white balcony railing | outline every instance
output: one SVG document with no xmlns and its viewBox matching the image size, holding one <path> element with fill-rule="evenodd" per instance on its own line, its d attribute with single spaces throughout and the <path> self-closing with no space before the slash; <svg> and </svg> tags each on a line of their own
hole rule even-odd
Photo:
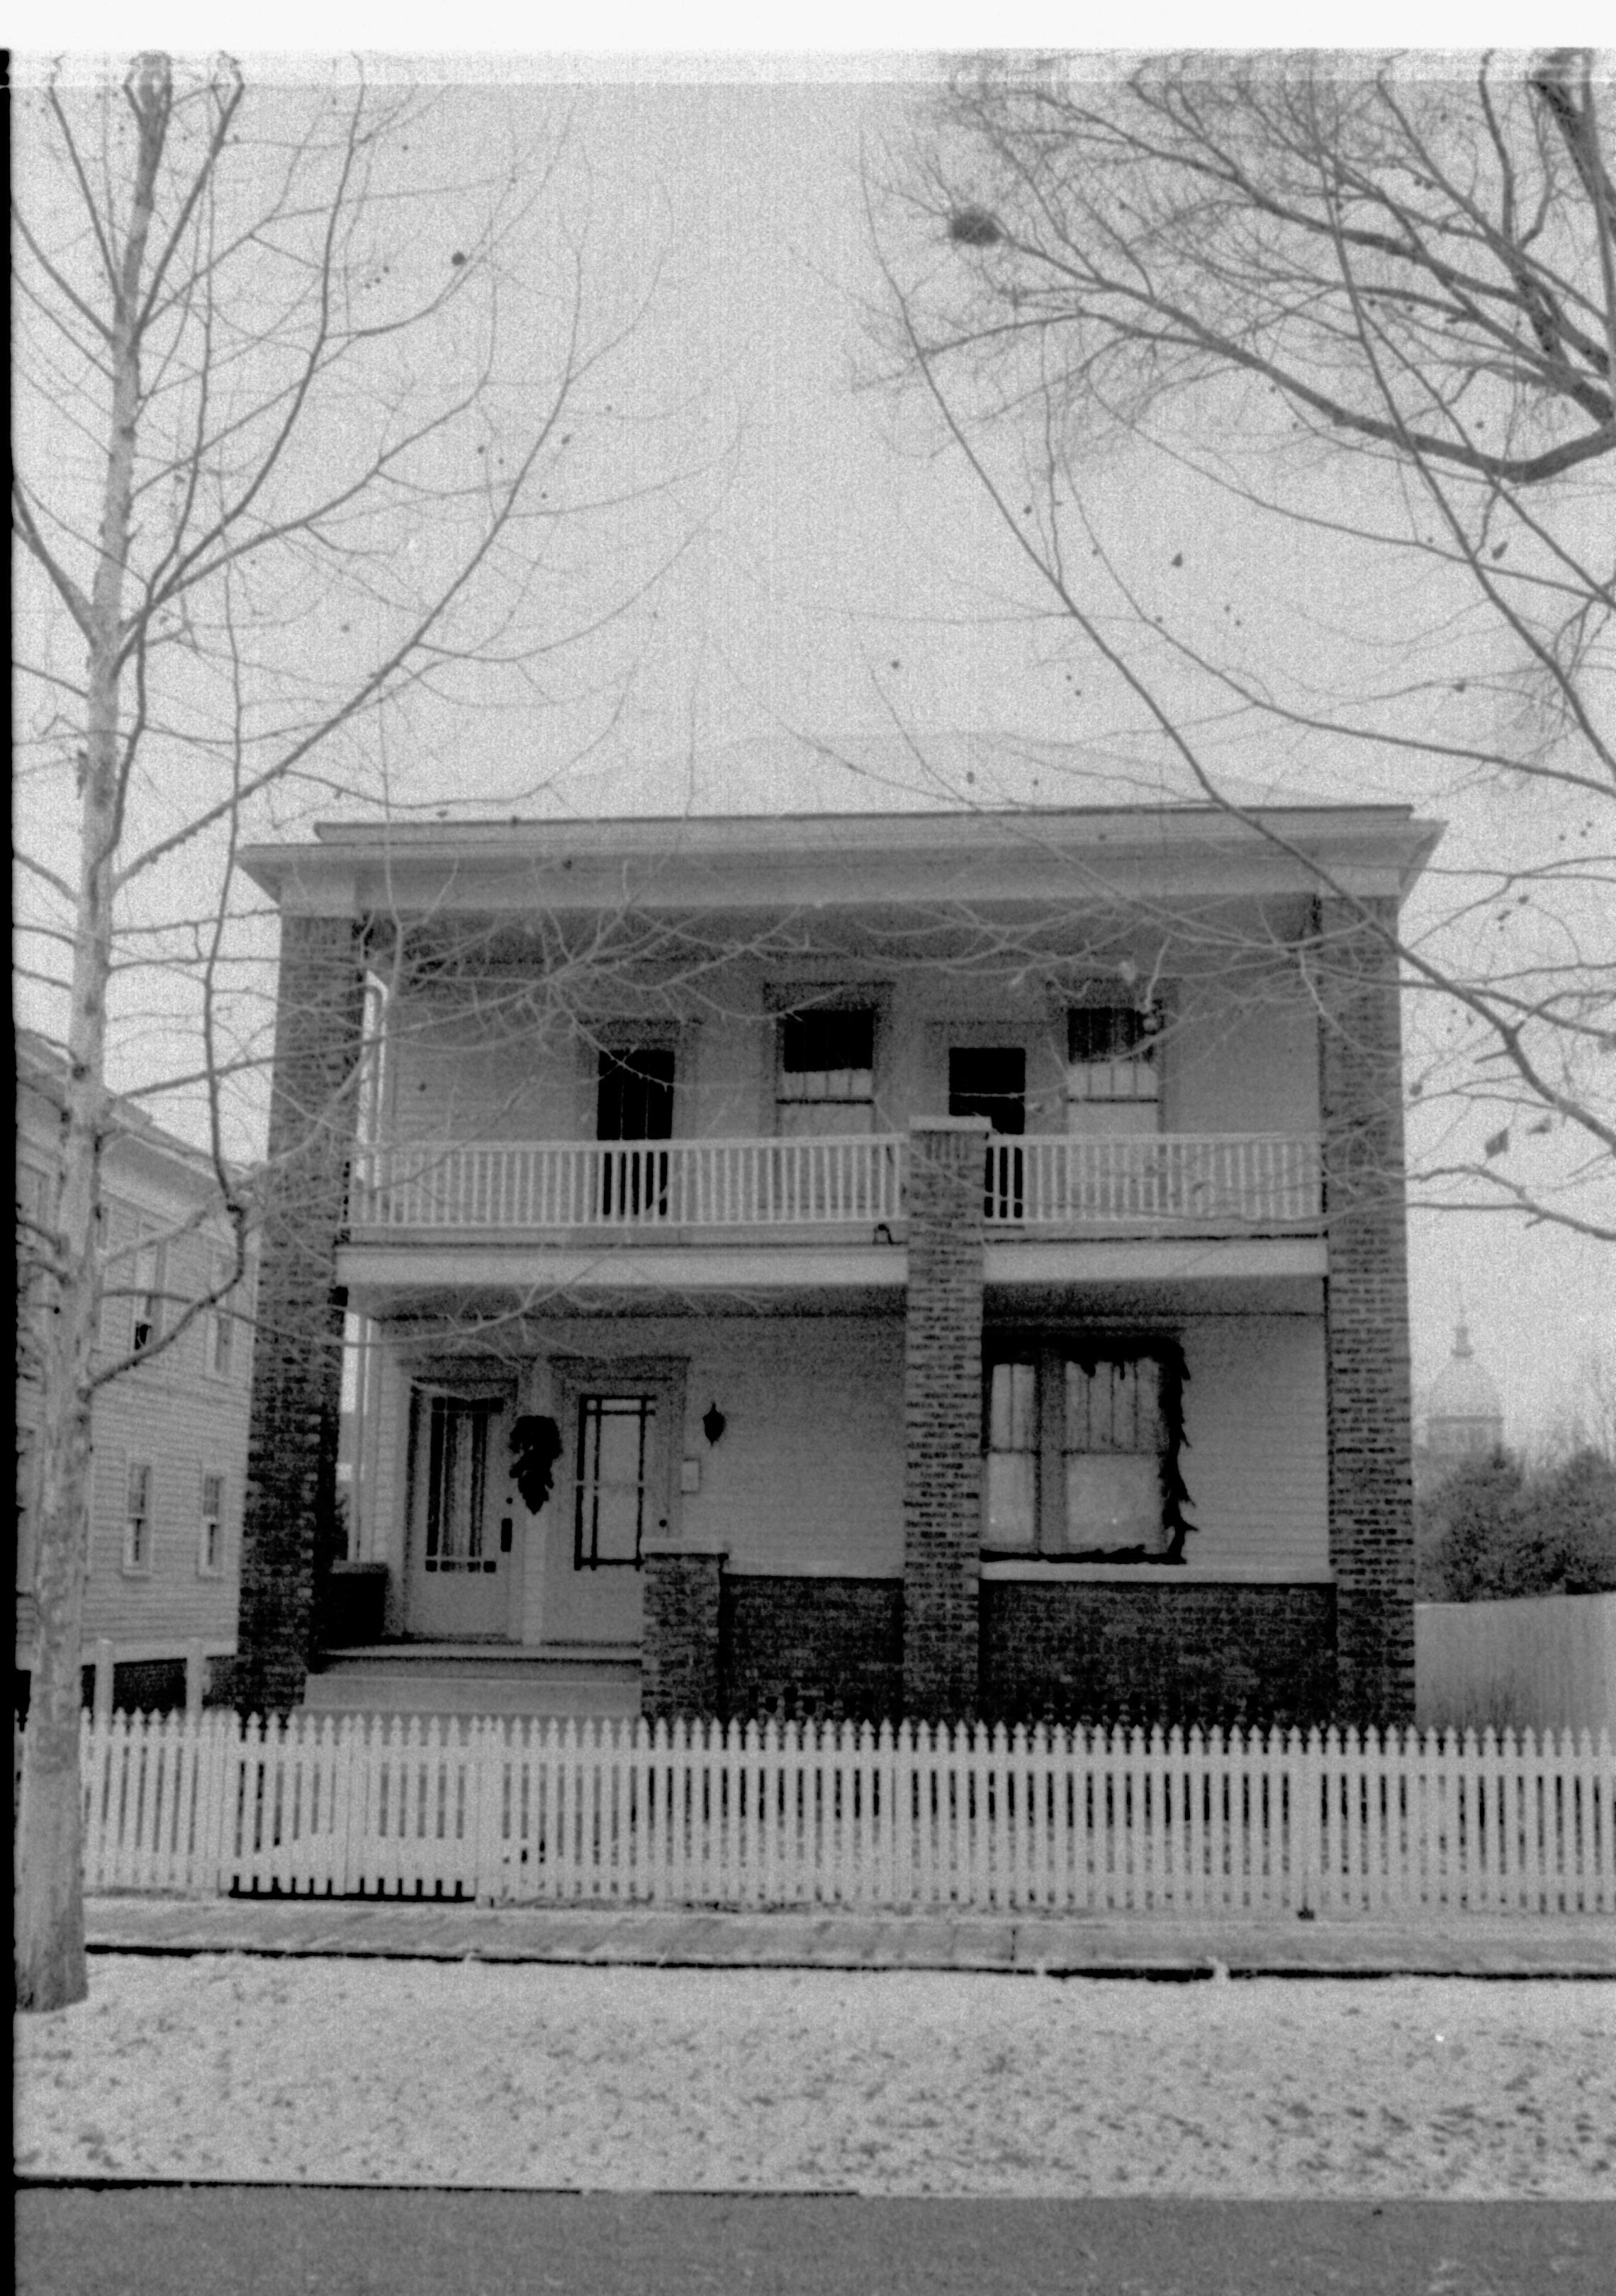
<svg viewBox="0 0 1616 2296">
<path fill-rule="evenodd" d="M 411 1144 L 363 1151 L 356 1161 L 349 1223 L 354 1231 L 418 1229 L 728 1228 L 833 1223 L 867 1226 L 899 1217 L 903 1139 L 867 1136 L 849 1138 L 727 1139 L 621 1143 Z"/>
<path fill-rule="evenodd" d="M 902 1218 L 907 1140 L 900 1135 L 835 1138 L 710 1139 L 643 1143 L 412 1143 L 362 1149 L 356 1157 L 350 1199 L 350 1234 L 367 1236 L 425 1231 L 711 1230 L 835 1225 L 862 1228 Z M 1316 1225 L 1321 1213 L 1320 1155 L 1317 1139 L 1287 1135 L 1159 1135 L 1103 1139 L 1057 1136 L 993 1140 L 985 1159 L 984 1211 L 992 1228 L 1247 1231 Z"/>
<path fill-rule="evenodd" d="M 985 1212 L 989 1224 L 1079 1229 L 1087 1226 L 1236 1228 L 1295 1226 L 1318 1221 L 1321 1206 L 1321 1156 L 1317 1139 L 1284 1136 L 1221 1136 L 1160 1134 L 1104 1138 L 1052 1136 L 992 1140 L 988 1153 Z"/>
</svg>

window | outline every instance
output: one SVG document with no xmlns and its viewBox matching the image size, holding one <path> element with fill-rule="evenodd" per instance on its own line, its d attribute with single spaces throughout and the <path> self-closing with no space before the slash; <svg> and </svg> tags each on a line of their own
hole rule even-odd
<svg viewBox="0 0 1616 2296">
<path fill-rule="evenodd" d="M 1068 1132 L 1101 1136 L 1124 1136 L 1155 1129 L 1158 1120 L 1161 1078 L 1157 1051 L 1161 1025 L 1161 1011 L 1156 1004 L 1085 1004 L 1070 1008 L 1068 1017 L 1067 1111 Z"/>
<path fill-rule="evenodd" d="M 131 1464 L 127 1469 L 123 1556 L 123 1570 L 130 1573 L 149 1573 L 152 1558 L 152 1469 L 149 1464 Z"/>
<path fill-rule="evenodd" d="M 579 1397 L 575 1499 L 575 1568 L 582 1570 L 611 1565 L 638 1566 L 646 1518 L 656 1399 L 652 1394 L 590 1394 Z"/>
<path fill-rule="evenodd" d="M 161 1335 L 166 1255 L 161 1244 L 143 1240 L 134 1254 L 134 1316 L 131 1350 L 137 1355 L 149 1350 Z"/>
<path fill-rule="evenodd" d="M 1176 1349 L 1118 1342 L 1106 1347 L 1029 1345 L 1007 1349 L 988 1365 L 984 1419 L 984 1546 L 991 1552 L 1123 1560 L 1178 1560 L 1184 1533 L 1176 1435 L 1182 1369 Z"/>
<path fill-rule="evenodd" d="M 198 1568 L 202 1576 L 217 1576 L 222 1571 L 224 1561 L 224 1478 L 220 1472 L 207 1470 L 201 1477 L 201 1517 Z"/>
<path fill-rule="evenodd" d="M 438 1394 L 431 1398 L 428 1497 L 423 1565 L 428 1574 L 474 1574 L 496 1571 L 497 1554 L 488 1550 L 484 1522 L 488 1423 L 502 1405 L 489 1398 L 470 1398 Z"/>
<path fill-rule="evenodd" d="M 794 1137 L 865 1134 L 874 1130 L 874 1052 L 876 1013 L 873 1007 L 835 1007 L 786 1013 L 779 1021 L 776 1093 L 776 1127 L 781 1136 Z"/>
<path fill-rule="evenodd" d="M 98 1332 L 99 1344 L 105 1352 L 119 1357 L 128 1351 L 131 1315 L 129 1272 L 136 1230 L 133 1215 L 121 1204 L 108 1202 L 103 1210 L 100 1254 L 102 1292 Z"/>
<path fill-rule="evenodd" d="M 234 1368 L 237 1307 L 241 1288 L 237 1285 L 215 1300 L 209 1314 L 206 1360 L 210 1374 L 221 1379 L 230 1379 Z M 234 1260 L 221 1257 L 214 1263 L 209 1289 L 218 1292 L 227 1282 Z"/>
</svg>

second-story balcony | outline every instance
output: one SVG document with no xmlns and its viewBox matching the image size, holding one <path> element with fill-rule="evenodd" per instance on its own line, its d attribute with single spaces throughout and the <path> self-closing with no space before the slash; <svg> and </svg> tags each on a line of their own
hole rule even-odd
<svg viewBox="0 0 1616 2296">
<path fill-rule="evenodd" d="M 709 1138 L 640 1142 L 422 1142 L 365 1147 L 355 1154 L 349 1232 L 354 1241 L 622 1235 L 638 1242 L 717 1241 L 770 1231 L 865 1232 L 903 1222 L 910 1142 L 904 1135 L 843 1137 Z M 1103 1139 L 1058 1136 L 992 1139 L 984 1153 L 983 1211 L 990 1233 L 1244 1234 L 1308 1230 L 1321 1221 L 1321 1158 L 1317 1138 L 1286 1135 L 1162 1134 Z"/>
</svg>

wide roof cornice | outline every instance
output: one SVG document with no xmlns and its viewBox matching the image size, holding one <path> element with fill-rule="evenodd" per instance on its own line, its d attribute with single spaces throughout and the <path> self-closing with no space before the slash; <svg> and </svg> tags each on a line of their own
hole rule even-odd
<svg viewBox="0 0 1616 2296">
<path fill-rule="evenodd" d="M 250 845 L 239 856 L 246 873 L 285 910 L 325 914 L 439 909 L 490 912 L 630 906 L 650 909 L 837 906 L 916 898 L 961 902 L 1043 901 L 1099 893 L 1218 898 L 1312 891 L 1325 879 L 1357 897 L 1404 898 L 1440 837 L 1441 824 L 1399 806 L 1269 806 L 1241 815 L 1209 804 L 924 812 L 438 822 L 320 824 L 312 842 Z"/>
</svg>

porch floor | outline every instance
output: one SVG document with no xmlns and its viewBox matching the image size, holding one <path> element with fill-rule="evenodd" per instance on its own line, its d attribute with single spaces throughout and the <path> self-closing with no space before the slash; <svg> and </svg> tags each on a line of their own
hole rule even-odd
<svg viewBox="0 0 1616 2296">
<path fill-rule="evenodd" d="M 640 1668 L 637 1652 L 612 1645 L 586 1652 L 490 1643 L 393 1643 L 329 1650 L 306 1685 L 303 1704 L 307 1710 L 332 1714 L 474 1715 L 635 1718 L 640 1711 Z"/>
</svg>

